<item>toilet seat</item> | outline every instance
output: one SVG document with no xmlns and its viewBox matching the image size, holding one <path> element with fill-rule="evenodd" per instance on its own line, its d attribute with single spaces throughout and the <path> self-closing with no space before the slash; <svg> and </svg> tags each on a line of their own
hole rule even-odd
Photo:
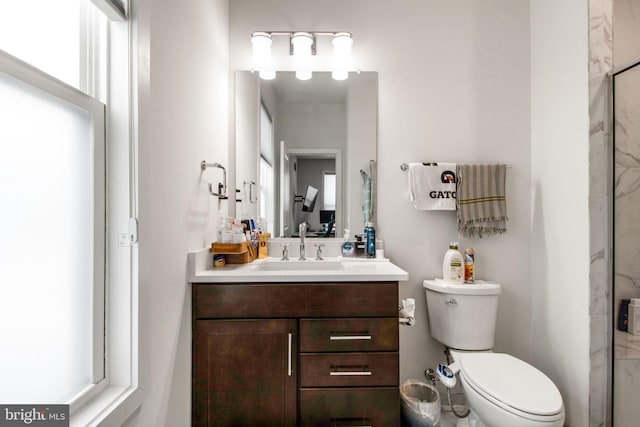
<svg viewBox="0 0 640 427">
<path fill-rule="evenodd" d="M 552 421 L 564 417 L 562 399 L 558 390 L 551 380 L 536 368 L 519 359 L 507 354 L 484 353 L 465 353 L 460 362 L 462 377 L 475 391 L 503 409 L 521 417 L 539 421 Z"/>
</svg>

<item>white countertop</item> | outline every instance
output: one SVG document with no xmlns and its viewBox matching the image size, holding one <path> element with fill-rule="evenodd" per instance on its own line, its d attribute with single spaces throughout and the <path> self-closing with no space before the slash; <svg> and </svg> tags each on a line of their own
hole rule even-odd
<svg viewBox="0 0 640 427">
<path fill-rule="evenodd" d="M 270 268 L 266 271 L 261 264 L 272 261 L 278 262 L 279 258 L 260 259 L 248 264 L 235 264 L 217 268 L 213 267 L 213 257 L 208 248 L 188 253 L 189 283 L 220 283 L 295 282 L 317 282 L 402 281 L 408 280 L 408 273 L 392 263 L 387 259 L 372 259 L 327 257 L 322 261 L 316 261 L 312 259 L 305 261 L 299 261 L 293 257 L 289 263 L 305 263 L 304 270 L 291 269 L 281 270 Z M 341 267 L 337 269 L 325 269 L 327 263 L 340 263 Z"/>
</svg>

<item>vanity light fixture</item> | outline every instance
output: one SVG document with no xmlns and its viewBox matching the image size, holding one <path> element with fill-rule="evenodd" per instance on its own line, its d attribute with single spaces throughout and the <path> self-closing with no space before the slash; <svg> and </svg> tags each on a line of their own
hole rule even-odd
<svg viewBox="0 0 640 427">
<path fill-rule="evenodd" d="M 273 36 L 289 36 L 290 54 L 293 55 L 296 77 L 301 80 L 309 80 L 312 76 L 312 56 L 316 54 L 316 37 L 321 36 L 331 36 L 333 48 L 332 67 L 332 77 L 337 80 L 347 79 L 351 64 L 351 54 L 353 38 L 350 32 L 282 32 L 278 31 L 270 32 L 259 31 L 252 33 L 251 40 L 253 51 L 253 66 L 262 79 L 275 79 L 275 68 L 271 55 L 271 49 L 273 41 Z"/>
<path fill-rule="evenodd" d="M 275 71 L 272 60 L 271 53 L 272 39 L 270 34 L 265 32 L 254 32 L 251 39 L 253 58 L 253 65 L 255 69 L 259 70 L 260 79 L 270 80 L 275 78 Z"/>
</svg>

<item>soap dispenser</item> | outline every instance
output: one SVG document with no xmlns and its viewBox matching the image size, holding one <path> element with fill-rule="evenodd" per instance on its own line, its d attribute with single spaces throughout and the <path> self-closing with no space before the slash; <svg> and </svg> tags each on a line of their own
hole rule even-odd
<svg viewBox="0 0 640 427">
<path fill-rule="evenodd" d="M 345 229 L 344 232 L 344 239 L 342 244 L 341 249 L 342 256 L 347 257 L 354 257 L 355 255 L 355 244 L 349 240 L 350 238 L 350 233 L 349 229 Z"/>
<path fill-rule="evenodd" d="M 458 248 L 458 242 L 451 242 L 448 250 L 445 254 L 443 262 L 443 279 L 446 284 L 453 285 L 462 285 L 464 282 L 464 270 L 463 257 Z"/>
</svg>

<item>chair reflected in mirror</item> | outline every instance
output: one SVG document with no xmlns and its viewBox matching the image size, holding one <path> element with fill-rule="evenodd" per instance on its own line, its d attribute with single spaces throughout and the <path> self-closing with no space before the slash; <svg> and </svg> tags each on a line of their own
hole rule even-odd
<svg viewBox="0 0 640 427">
<path fill-rule="evenodd" d="M 320 222 L 324 230 L 324 231 L 321 237 L 330 237 L 335 236 L 334 226 L 335 224 L 335 210 L 320 210 L 319 215 L 320 213 Z"/>
</svg>

